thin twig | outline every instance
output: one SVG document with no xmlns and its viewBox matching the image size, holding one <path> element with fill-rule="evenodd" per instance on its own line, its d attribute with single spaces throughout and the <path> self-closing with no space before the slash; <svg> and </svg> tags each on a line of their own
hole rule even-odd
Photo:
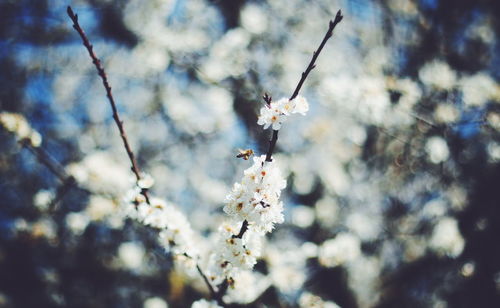
<svg viewBox="0 0 500 308">
<path fill-rule="evenodd" d="M 40 147 L 34 147 L 29 140 L 21 140 L 20 144 L 34 155 L 40 163 L 47 167 L 49 171 L 53 173 L 63 184 L 57 189 L 57 193 L 55 197 L 51 201 L 49 205 L 49 211 L 54 212 L 58 204 L 67 192 L 73 187 L 78 187 L 77 181 L 73 176 L 68 174 L 62 165 L 53 157 L 46 151 Z M 79 187 L 81 189 L 90 193 L 90 192 L 83 188 Z"/>
<path fill-rule="evenodd" d="M 229 286 L 229 282 L 228 279 L 224 279 L 224 280 L 219 286 L 218 284 L 218 289 L 216 293 L 214 298 L 217 302 L 220 305 L 224 307 L 225 305 L 224 300 L 223 302 L 223 297 L 225 294 Z"/>
<path fill-rule="evenodd" d="M 301 78 L 289 100 L 292 100 L 297 97 L 303 84 L 311 71 L 315 68 L 315 62 L 329 38 L 333 36 L 333 31 L 338 23 L 343 19 L 342 13 L 340 9 L 336 15 L 334 21 L 329 21 L 329 28 L 318 48 L 313 54 L 312 58 L 309 64 L 304 72 L 302 73 Z M 269 142 L 269 147 L 266 156 L 266 161 L 272 161 L 272 155 L 274 151 L 278 138 L 278 130 L 273 130 L 272 136 Z"/>
<path fill-rule="evenodd" d="M 203 272 L 201 268 L 197 263 L 196 266 L 198 272 L 201 276 L 208 287 L 210 294 L 212 298 L 216 298 L 216 293 L 213 287 L 209 281 L 207 277 Z"/>
<path fill-rule="evenodd" d="M 112 92 L 111 86 L 109 84 L 106 73 L 102 66 L 100 61 L 95 54 L 93 50 L 93 46 L 88 39 L 84 31 L 80 26 L 78 22 L 78 15 L 74 13 L 69 5 L 67 8 L 67 13 L 73 22 L 73 28 L 77 31 L 81 38 L 84 46 L 85 46 L 96 68 L 104 86 L 108 100 L 111 106 L 114 120 L 119 130 L 122 141 L 129 158 L 131 165 L 131 169 L 135 175 L 137 181 L 141 180 L 140 172 L 134 155 L 131 149 L 124 129 L 123 122 L 119 116 Z M 147 203 L 149 204 L 149 198 L 146 190 L 142 189 L 141 193 L 145 198 Z"/>
<path fill-rule="evenodd" d="M 66 172 L 64 168 L 47 152 L 41 147 L 36 147 L 32 146 L 29 140 L 21 140 L 20 143 L 23 147 L 27 149 L 36 157 L 38 161 L 44 165 L 63 183 L 67 182 L 70 177 Z"/>
<path fill-rule="evenodd" d="M 247 231 L 248 227 L 249 224 L 247 220 L 244 220 L 242 224 L 241 228 L 238 234 L 236 235 L 232 235 L 232 238 L 237 238 L 241 239 L 246 231 Z"/>
<path fill-rule="evenodd" d="M 268 93 L 264 93 L 263 97 L 262 97 L 268 107 L 271 107 L 272 99 L 272 98 Z"/>
</svg>

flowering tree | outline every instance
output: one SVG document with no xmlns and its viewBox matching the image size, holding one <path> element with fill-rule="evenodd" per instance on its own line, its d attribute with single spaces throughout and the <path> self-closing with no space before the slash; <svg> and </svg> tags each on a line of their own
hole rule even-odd
<svg viewBox="0 0 500 308">
<path fill-rule="evenodd" d="M 1 2 L 0 77 L 0 196 L 0 306 L 147 307 L 267 306 L 272 307 L 443 307 L 498 306 L 499 254 L 496 243 L 498 220 L 499 103 L 496 1 L 436 1 L 218 1 L 192 0 L 150 1 L 19 1 Z M 336 20 L 326 30 L 327 22 L 341 6 L 345 17 L 328 46 L 323 47 Z M 99 79 L 65 13 L 70 4 L 80 16 L 69 13 L 83 41 L 99 75 Z"/>
<path fill-rule="evenodd" d="M 126 201 L 128 205 L 127 213 L 130 217 L 160 230 L 159 236 L 160 242 L 167 250 L 172 252 L 174 258 L 192 271 L 196 269 L 206 283 L 214 302 L 211 306 L 224 305 L 225 292 L 229 289 L 228 300 L 233 302 L 252 303 L 265 288 L 252 288 L 258 278 L 252 276 L 251 271 L 256 263 L 256 258 L 261 256 L 262 237 L 267 233 L 272 231 L 275 223 L 283 223 L 283 204 L 280 200 L 281 191 L 286 187 L 286 182 L 283 178 L 272 156 L 278 137 L 279 128 L 289 115 L 296 113 L 305 114 L 309 108 L 307 100 L 298 94 L 309 73 L 314 69 L 316 60 L 336 26 L 343 18 L 339 10 L 334 21 L 330 21 L 328 30 L 306 69 L 303 73 L 297 86 L 290 98 L 283 98 L 276 102 L 266 93 L 263 98 L 267 104 L 261 108 L 258 124 L 263 125 L 265 129 L 272 126 L 273 132 L 267 153 L 259 157 L 255 157 L 253 165 L 244 171 L 244 175 L 240 183 L 236 183 L 228 196 L 224 211 L 231 218 L 220 225 L 213 249 L 196 249 L 199 238 L 192 229 L 187 219 L 173 206 L 160 199 L 150 199 L 147 192 L 153 183 L 148 175 L 141 176 L 118 112 L 106 74 L 94 52 L 92 46 L 78 21 L 78 15 L 68 6 L 67 12 L 73 23 L 73 27 L 79 34 L 102 81 L 113 112 L 113 118 L 118 128 L 122 141 L 131 163 L 131 168 L 136 178 L 136 187 L 130 192 Z M 247 160 L 253 150 L 247 150 L 244 159 Z M 193 305 L 208 304 L 203 300 Z M 203 261 L 207 275 L 200 265 Z"/>
</svg>

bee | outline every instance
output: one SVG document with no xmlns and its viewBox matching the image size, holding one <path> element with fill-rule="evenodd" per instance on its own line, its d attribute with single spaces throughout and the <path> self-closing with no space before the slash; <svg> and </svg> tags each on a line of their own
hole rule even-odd
<svg viewBox="0 0 500 308">
<path fill-rule="evenodd" d="M 244 160 L 248 160 L 254 153 L 252 149 L 245 149 L 247 150 L 238 149 L 239 152 L 237 156 L 235 157 L 239 158 L 243 158 Z"/>
</svg>

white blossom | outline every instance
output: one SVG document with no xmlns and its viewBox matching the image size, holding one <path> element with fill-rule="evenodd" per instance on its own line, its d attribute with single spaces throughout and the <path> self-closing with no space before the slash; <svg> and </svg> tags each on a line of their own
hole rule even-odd
<svg viewBox="0 0 500 308">
<path fill-rule="evenodd" d="M 207 268 L 207 274 L 210 280 L 217 284 L 223 281 L 224 277 L 232 277 L 237 274 L 241 269 L 246 270 L 252 269 L 255 264 L 257 259 L 261 254 L 261 246 L 262 236 L 250 226 L 240 239 L 237 236 L 240 229 L 240 224 L 225 222 L 219 228 L 214 251 L 210 257 L 209 264 Z"/>
<path fill-rule="evenodd" d="M 274 103 L 274 101 L 267 105 L 261 108 L 259 117 L 257 123 L 264 126 L 264 129 L 266 129 L 272 125 L 272 130 L 279 130 L 286 119 L 286 117 L 292 114 L 299 113 L 305 115 L 309 109 L 308 101 L 302 96 L 297 96 L 294 100 L 290 100 L 286 98 L 282 98 Z"/>
<path fill-rule="evenodd" d="M 139 193 L 140 189 L 135 189 L 129 193 L 127 207 L 127 215 L 148 226 L 162 230 L 159 234 L 159 242 L 167 251 L 171 251 L 174 254 L 186 254 L 193 257 L 199 254 L 194 243 L 195 235 L 185 215 L 178 210 L 175 206 L 167 203 L 163 200 L 156 198 L 150 198 L 150 204 L 146 203 L 144 197 Z"/>
<path fill-rule="evenodd" d="M 14 134 L 18 140 L 22 141 L 26 140 L 34 147 L 38 147 L 41 145 L 42 139 L 41 135 L 37 131 L 32 128 L 28 122 L 25 117 L 20 114 L 14 113 L 4 112 L 0 112 L 0 125 L 4 127 L 8 131 Z"/>
<path fill-rule="evenodd" d="M 137 181 L 137 185 L 141 188 L 143 189 L 147 189 L 151 188 L 154 184 L 154 180 L 152 176 L 148 174 L 142 174 L 140 179 Z"/>
<path fill-rule="evenodd" d="M 270 162 L 264 160 L 267 156 L 263 155 L 259 157 L 254 157 L 254 162 L 252 166 L 244 171 L 244 175 L 240 183 L 235 184 L 231 192 L 226 198 L 226 204 L 223 209 L 227 214 L 237 221 L 247 220 L 256 230 L 264 232 L 270 232 L 274 227 L 274 223 L 281 223 L 284 221 L 283 212 L 283 204 L 279 199 L 281 192 L 286 186 L 286 181 L 282 178 L 280 170 L 278 169 L 274 160 Z"/>
</svg>

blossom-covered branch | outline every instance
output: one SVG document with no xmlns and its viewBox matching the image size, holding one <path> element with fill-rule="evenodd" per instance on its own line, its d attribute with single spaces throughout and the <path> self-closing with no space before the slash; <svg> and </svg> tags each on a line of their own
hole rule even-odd
<svg viewBox="0 0 500 308">
<path fill-rule="evenodd" d="M 77 31 L 81 38 L 84 46 L 85 46 L 96 68 L 105 88 L 107 97 L 112 109 L 113 118 L 119 130 L 122 141 L 130 161 L 132 170 L 136 178 L 137 182 L 141 181 L 141 174 L 133 152 L 130 147 L 125 130 L 124 131 L 123 121 L 120 119 L 109 82 L 105 71 L 101 64 L 101 61 L 98 59 L 93 50 L 93 46 L 88 39 L 84 31 L 80 26 L 78 20 L 78 15 L 74 13 L 69 5 L 67 8 L 67 13 L 73 22 L 73 28 Z M 147 203 L 149 203 L 149 197 L 147 193 L 147 189 L 143 189 L 141 192 L 145 198 Z"/>
<path fill-rule="evenodd" d="M 129 194 L 126 198 L 127 204 L 133 206 L 127 209 L 128 216 L 136 219 L 144 224 L 160 230 L 159 237 L 160 242 L 164 248 L 171 251 L 174 257 L 181 260 L 190 267 L 198 272 L 207 286 L 212 297 L 215 297 L 215 292 L 207 277 L 198 264 L 198 252 L 193 243 L 195 236 L 185 216 L 172 205 L 168 204 L 162 200 L 154 198 L 149 198 L 147 191 L 153 185 L 154 181 L 150 176 L 141 176 L 139 168 L 134 155 L 131 149 L 123 126 L 123 122 L 119 116 L 110 85 L 109 84 L 106 73 L 101 64 L 101 62 L 94 53 L 92 45 L 78 22 L 78 15 L 74 13 L 69 5 L 66 12 L 73 22 L 73 27 L 81 37 L 83 44 L 86 48 L 100 76 L 113 112 L 113 118 L 119 130 L 122 141 L 129 158 L 131 164 L 131 168 L 136 178 L 136 187 Z"/>
<path fill-rule="evenodd" d="M 40 163 L 42 164 L 61 181 L 62 185 L 58 190 L 57 196 L 49 203 L 49 207 L 52 211 L 64 195 L 71 187 L 76 186 L 76 180 L 73 176 L 68 174 L 63 166 L 45 150 L 41 147 L 42 141 L 42 137 L 38 131 L 34 130 L 25 118 L 21 114 L 6 112 L 0 112 L 0 125 L 13 134 L 14 134 L 20 145 L 21 145 L 33 154 Z"/>
<path fill-rule="evenodd" d="M 317 50 L 313 52 L 313 56 L 309 64 L 306 69 L 302 74 L 300 79 L 293 93 L 289 99 L 290 102 L 295 99 L 298 95 L 300 91 L 302 86 L 309 74 L 315 67 L 315 62 L 329 38 L 331 38 L 333 34 L 333 30 L 335 29 L 336 25 L 342 21 L 343 17 L 341 10 L 339 10 L 336 15 L 334 20 L 329 22 L 329 28 Z M 266 161 L 271 161 L 273 152 L 278 139 L 278 129 L 273 129 L 273 133 L 271 138 L 269 142 L 269 147 L 266 156 Z M 270 97 L 269 102 L 264 98 L 270 106 Z"/>
<path fill-rule="evenodd" d="M 303 114 L 308 111 L 308 106 L 305 100 L 298 96 L 302 86 L 309 74 L 315 67 L 315 63 L 326 43 L 332 36 L 336 25 L 342 21 L 343 17 L 341 10 L 339 10 L 336 15 L 334 20 L 329 22 L 329 28 L 316 51 L 313 52 L 313 55 L 306 69 L 302 74 L 300 79 L 293 93 L 289 99 L 284 98 L 279 100 L 278 102 L 273 102 L 271 97 L 266 92 L 263 97 L 263 98 L 267 105 L 261 109 L 261 114 L 257 123 L 267 128 L 272 126 L 273 130 L 272 136 L 269 142 L 269 147 L 265 159 L 266 162 L 271 162 L 273 153 L 278 139 L 278 133 L 282 123 L 285 121 L 286 117 L 292 113 L 299 113 Z M 245 219 L 236 237 L 241 239 L 248 228 L 248 223 Z"/>
<path fill-rule="evenodd" d="M 339 9 L 334 21 L 330 21 L 329 28 L 319 47 L 314 53 L 295 90 L 290 98 L 283 98 L 275 102 L 267 93 L 262 97 L 267 104 L 261 108 L 257 123 L 266 129 L 272 127 L 273 133 L 268 152 L 253 159 L 253 165 L 244 171 L 244 174 L 240 182 L 234 184 L 232 191 L 226 197 L 226 204 L 223 211 L 231 218 L 220 226 L 217 245 L 210 258 L 208 269 L 209 278 L 218 286 L 215 299 L 218 304 L 224 304 L 227 290 L 228 302 L 234 301 L 243 302 L 240 294 L 230 296 L 233 291 L 239 289 L 240 293 L 246 289 L 251 288 L 248 277 L 261 254 L 263 237 L 267 233 L 273 231 L 275 224 L 284 222 L 283 209 L 283 203 L 280 199 L 281 193 L 286 186 L 286 182 L 272 157 L 272 154 L 278 138 L 278 131 L 287 117 L 297 113 L 305 115 L 309 108 L 307 100 L 303 97 L 297 95 L 309 73 L 315 66 L 315 62 L 327 41 L 332 35 L 334 28 L 343 18 Z M 238 282 L 243 276 L 247 276 L 246 282 Z"/>
</svg>

